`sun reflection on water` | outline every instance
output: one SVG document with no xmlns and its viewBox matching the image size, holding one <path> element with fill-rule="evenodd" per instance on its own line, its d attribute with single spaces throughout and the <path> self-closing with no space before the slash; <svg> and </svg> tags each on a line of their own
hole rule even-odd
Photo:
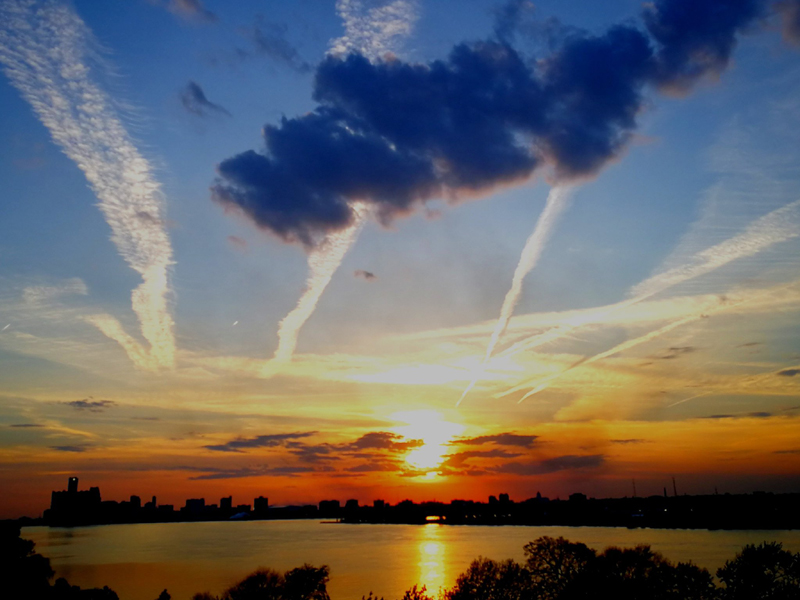
<svg viewBox="0 0 800 600">
<path fill-rule="evenodd" d="M 441 532 L 441 526 L 437 524 L 429 524 L 420 528 L 421 534 L 418 544 L 419 558 L 419 575 L 417 581 L 420 586 L 424 585 L 430 594 L 435 596 L 445 584 L 445 570 L 444 566 L 445 546 L 440 540 Z"/>
</svg>

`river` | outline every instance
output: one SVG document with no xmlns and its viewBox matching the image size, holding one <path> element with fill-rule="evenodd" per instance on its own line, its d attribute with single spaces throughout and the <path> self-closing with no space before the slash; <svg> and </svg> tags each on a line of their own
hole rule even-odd
<svg viewBox="0 0 800 600">
<path fill-rule="evenodd" d="M 352 525 L 306 521 L 260 521 L 116 525 L 68 528 L 24 527 L 22 536 L 35 542 L 37 551 L 49 558 L 57 576 L 83 587 L 109 586 L 117 592 L 121 600 L 155 600 L 163 589 L 168 589 L 174 600 L 189 600 L 195 592 L 207 591 L 216 594 L 262 565 L 283 571 L 307 563 L 317 566 L 327 564 L 332 571 L 328 589 L 332 600 L 358 600 L 370 591 L 389 600 L 397 600 L 412 584 L 422 584 L 432 591 L 451 586 L 459 574 L 479 555 L 495 559 L 511 558 L 523 561 L 523 544 L 541 536 L 564 537 L 600 550 L 610 545 L 625 546 L 648 544 L 672 561 L 691 561 L 714 572 L 748 543 L 779 540 L 787 550 L 800 551 L 800 531 L 737 531 L 667 530 L 581 527 L 514 527 L 423 525 Z"/>
</svg>

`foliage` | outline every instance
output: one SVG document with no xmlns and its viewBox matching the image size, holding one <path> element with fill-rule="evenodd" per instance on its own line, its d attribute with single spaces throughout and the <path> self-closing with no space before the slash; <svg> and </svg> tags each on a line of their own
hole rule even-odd
<svg viewBox="0 0 800 600">
<path fill-rule="evenodd" d="M 782 544 L 775 542 L 765 542 L 759 545 L 747 545 L 730 561 L 717 571 L 717 576 L 725 585 L 721 595 L 724 600 L 800 600 L 800 553 L 792 553 L 783 549 Z"/>
<path fill-rule="evenodd" d="M 459 576 L 453 589 L 444 593 L 446 600 L 515 600 L 523 597 L 527 597 L 531 588 L 531 579 L 529 571 L 511 559 L 500 562 L 480 557 L 473 562 L 465 573 Z"/>
</svg>

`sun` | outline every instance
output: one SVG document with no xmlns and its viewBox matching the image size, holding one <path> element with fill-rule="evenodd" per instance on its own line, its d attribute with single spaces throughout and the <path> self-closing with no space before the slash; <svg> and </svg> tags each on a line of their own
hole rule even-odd
<svg viewBox="0 0 800 600">
<path fill-rule="evenodd" d="M 463 432 L 465 426 L 455 423 L 445 421 L 441 413 L 432 410 L 403 411 L 391 415 L 392 419 L 406 423 L 406 425 L 395 428 L 396 433 L 413 440 L 422 440 L 422 445 L 412 449 L 407 453 L 405 460 L 408 465 L 422 472 L 425 479 L 430 480 L 435 479 L 438 469 L 443 462 L 448 450 L 448 443 Z"/>
</svg>

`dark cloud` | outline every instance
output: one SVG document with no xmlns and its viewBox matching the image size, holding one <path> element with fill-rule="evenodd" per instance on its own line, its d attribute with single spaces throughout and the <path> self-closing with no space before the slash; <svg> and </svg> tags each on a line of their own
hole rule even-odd
<svg viewBox="0 0 800 600">
<path fill-rule="evenodd" d="M 339 449 L 346 450 L 364 450 L 371 449 L 395 451 L 403 451 L 424 445 L 422 440 L 407 440 L 400 435 L 388 432 L 371 432 L 362 436 L 353 442 L 348 444 L 338 446 Z"/>
<path fill-rule="evenodd" d="M 253 47 L 253 54 L 265 57 L 285 65 L 304 74 L 311 71 L 311 65 L 302 58 L 295 46 L 288 41 L 286 36 L 288 28 L 285 24 L 269 22 L 260 17 L 256 25 L 243 31 L 244 35 L 249 39 Z M 239 55 L 242 59 L 251 55 L 245 51 L 240 51 Z"/>
<path fill-rule="evenodd" d="M 509 463 L 496 468 L 495 472 L 522 475 L 528 475 L 545 474 L 567 470 L 575 470 L 589 468 L 596 468 L 603 465 L 605 458 L 603 454 L 595 454 L 593 455 L 565 455 L 541 461 L 522 463 Z"/>
<path fill-rule="evenodd" d="M 744 348 L 761 346 L 764 344 L 761 342 L 749 342 L 737 346 L 737 348 Z"/>
<path fill-rule="evenodd" d="M 644 18 L 647 29 L 654 39 L 658 47 L 655 63 L 655 80 L 658 86 L 667 91 L 685 93 L 701 79 L 709 75 L 718 75 L 727 67 L 737 42 L 737 36 L 766 14 L 766 2 L 762 0 L 656 0 L 646 6 Z"/>
<path fill-rule="evenodd" d="M 525 17 L 533 12 L 535 8 L 532 0 L 510 0 L 494 9 L 494 34 L 497 39 L 502 42 L 508 42 L 512 41 Z"/>
<path fill-rule="evenodd" d="M 358 278 L 362 278 L 368 281 L 373 281 L 377 279 L 377 276 L 373 273 L 369 271 L 363 270 L 354 270 L 354 276 Z"/>
<path fill-rule="evenodd" d="M 750 418 L 767 418 L 772 416 L 772 413 L 763 411 L 758 411 L 754 412 L 733 414 L 718 414 L 706 416 L 701 418 L 710 419 L 727 419 Z"/>
<path fill-rule="evenodd" d="M 471 438 L 458 439 L 453 441 L 452 444 L 474 445 L 493 444 L 505 446 L 512 446 L 530 448 L 535 442 L 538 436 L 534 435 L 521 435 L 507 432 L 502 434 L 480 436 Z"/>
<path fill-rule="evenodd" d="M 200 117 L 206 117 L 212 114 L 223 114 L 228 116 L 232 115 L 223 107 L 209 101 L 200 85 L 193 81 L 189 81 L 180 93 L 181 102 L 184 108 L 189 112 Z"/>
<path fill-rule="evenodd" d="M 226 452 L 242 452 L 246 449 L 265 447 L 274 447 L 285 446 L 287 441 L 310 437 L 317 432 L 296 432 L 298 433 L 279 434 L 263 435 L 252 438 L 238 438 L 224 444 L 216 445 L 206 445 L 204 448 L 215 451 Z"/>
<path fill-rule="evenodd" d="M 776 451 L 773 453 L 778 454 L 800 454 L 800 449 L 791 449 L 789 450 L 782 450 Z"/>
<path fill-rule="evenodd" d="M 665 353 L 660 355 L 652 358 L 658 358 L 664 360 L 670 360 L 678 358 L 686 354 L 689 354 L 696 351 L 696 348 L 693 346 L 684 346 L 680 347 L 670 347 Z"/>
<path fill-rule="evenodd" d="M 57 446 L 50 446 L 50 449 L 62 452 L 81 453 L 87 451 L 93 447 L 89 445 L 59 445 Z"/>
<path fill-rule="evenodd" d="M 795 45 L 800 45 L 800 0 L 781 0 L 775 4 L 776 9 L 781 16 L 782 20 L 782 30 L 783 36 L 786 41 Z"/>
<path fill-rule="evenodd" d="M 91 412 L 100 412 L 117 405 L 114 401 L 106 400 L 94 400 L 91 398 L 67 402 L 65 404 L 79 410 L 87 410 Z"/>
<path fill-rule="evenodd" d="M 782 376 L 789 377 L 793 377 L 799 374 L 800 374 L 800 368 L 788 368 L 790 369 L 785 369 L 777 372 L 777 375 Z"/>
<path fill-rule="evenodd" d="M 363 463 L 346 469 L 347 472 L 352 473 L 390 472 L 400 470 L 399 466 L 396 462 L 390 461 L 370 461 L 372 462 Z"/>
<path fill-rule="evenodd" d="M 442 466 L 446 468 L 457 469 L 463 467 L 464 463 L 472 459 L 495 459 L 502 458 L 506 459 L 515 458 L 522 456 L 518 453 L 510 452 L 500 449 L 494 449 L 486 451 L 466 451 L 448 455 Z"/>
<path fill-rule="evenodd" d="M 643 439 L 634 438 L 630 439 L 616 439 L 608 440 L 612 443 L 617 444 L 637 444 L 647 442 Z"/>
<path fill-rule="evenodd" d="M 20 423 L 18 424 L 13 424 L 9 425 L 9 427 L 14 428 L 40 428 L 44 427 L 44 425 L 32 423 Z"/>
<path fill-rule="evenodd" d="M 372 62 L 360 54 L 326 57 L 315 69 L 313 96 L 319 106 L 308 114 L 264 127 L 264 153 L 248 151 L 221 162 L 211 196 L 223 206 L 241 211 L 260 227 L 287 241 L 314 246 L 324 234 L 348 226 L 353 220 L 352 202 L 370 202 L 383 225 L 424 206 L 432 198 L 456 199 L 488 194 L 499 186 L 525 181 L 542 165 L 549 164 L 560 181 L 592 176 L 624 150 L 636 127 L 646 87 L 685 92 L 706 75 L 717 75 L 727 66 L 738 36 L 763 14 L 764 0 L 656 0 L 643 13 L 647 33 L 631 25 L 614 26 L 598 36 L 571 30 L 550 56 L 536 62 L 528 60 L 503 40 L 527 3 L 512 1 L 499 10 L 495 40 L 456 45 L 447 59 L 416 65 L 391 57 Z M 286 60 L 294 60 L 292 51 L 275 44 L 266 46 Z"/>
<path fill-rule="evenodd" d="M 173 470 L 198 471 L 203 473 L 189 478 L 191 480 L 209 480 L 243 478 L 267 476 L 295 476 L 314 471 L 312 467 L 296 466 L 275 467 L 271 468 L 265 466 L 263 467 L 221 468 L 209 467 L 177 467 Z"/>
</svg>

